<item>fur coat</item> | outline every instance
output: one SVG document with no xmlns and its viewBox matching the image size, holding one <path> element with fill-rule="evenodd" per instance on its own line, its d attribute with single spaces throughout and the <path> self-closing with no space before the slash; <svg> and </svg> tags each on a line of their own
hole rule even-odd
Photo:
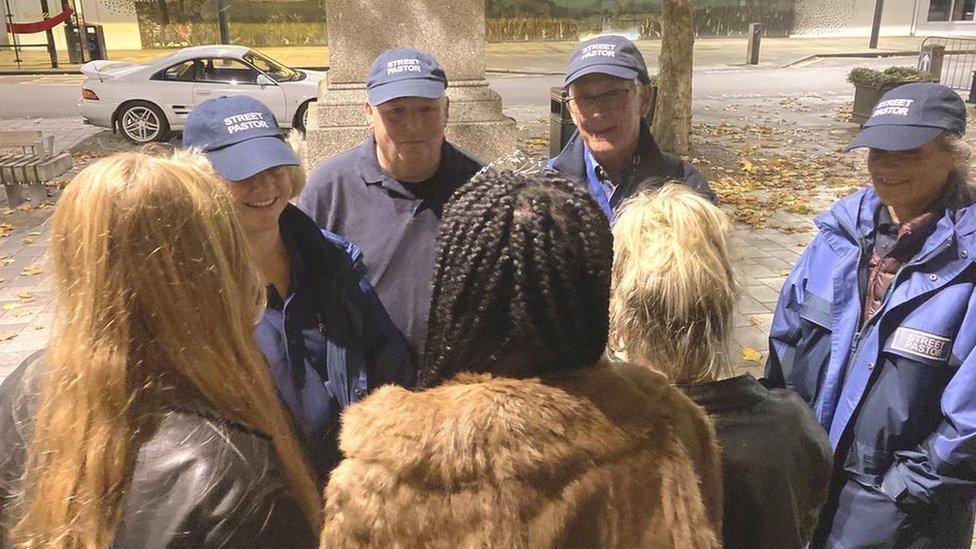
<svg viewBox="0 0 976 549">
<path fill-rule="evenodd" d="M 326 490 L 326 521 L 320 547 L 681 547 L 717 547 L 721 516 L 721 466 L 714 431 L 703 410 L 653 372 L 626 364 L 602 364 L 589 368 L 562 372 L 539 379 L 496 378 L 489 375 L 462 374 L 441 386 L 418 393 L 387 385 L 345 412 L 339 444 L 346 458 L 333 472 Z"/>
</svg>

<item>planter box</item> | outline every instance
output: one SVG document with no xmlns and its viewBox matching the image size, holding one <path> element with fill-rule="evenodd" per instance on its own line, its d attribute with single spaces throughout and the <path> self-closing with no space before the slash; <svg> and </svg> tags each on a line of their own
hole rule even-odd
<svg viewBox="0 0 976 549">
<path fill-rule="evenodd" d="M 875 106 L 886 92 L 894 88 L 909 83 L 920 82 L 922 81 L 913 81 L 897 83 L 882 87 L 877 87 L 869 85 L 855 85 L 855 93 L 851 121 L 862 125 L 870 118 Z"/>
</svg>

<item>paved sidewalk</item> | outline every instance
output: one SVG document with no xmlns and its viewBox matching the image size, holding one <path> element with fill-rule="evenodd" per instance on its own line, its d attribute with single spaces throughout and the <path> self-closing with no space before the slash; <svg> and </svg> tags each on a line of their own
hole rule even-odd
<svg viewBox="0 0 976 549">
<path fill-rule="evenodd" d="M 53 302 L 51 270 L 46 259 L 46 254 L 53 206 L 49 203 L 38 208 L 12 210 L 5 207 L 5 197 L 0 196 L 0 380 L 30 354 L 46 345 L 50 336 L 53 317 Z M 0 130 L 39 130 L 54 136 L 56 152 L 70 151 L 96 139 L 103 129 L 84 125 L 80 118 L 55 119 L 0 120 Z M 69 180 L 88 162 L 90 153 L 75 154 L 75 167 L 63 176 L 61 180 Z"/>
<path fill-rule="evenodd" d="M 917 51 L 924 37 L 882 37 L 877 50 L 868 50 L 866 38 L 764 38 L 761 49 L 761 66 L 782 66 L 813 55 L 834 56 L 838 55 L 869 56 L 900 54 L 912 54 Z M 489 71 L 513 71 L 548 74 L 562 74 L 569 54 L 577 42 L 527 42 L 523 43 L 491 43 L 486 45 L 486 63 Z M 695 68 L 735 65 L 745 63 L 747 43 L 746 38 L 702 38 L 695 41 Z M 329 46 L 294 46 L 290 47 L 262 47 L 258 49 L 280 62 L 293 67 L 323 67 L 329 64 Z M 2 50 L 0 54 L 0 73 L 41 73 L 51 70 L 47 52 L 35 50 L 21 52 L 24 62 L 18 70 L 11 50 Z M 147 49 L 143 50 L 116 50 L 108 52 L 111 60 L 132 62 L 143 62 L 171 53 L 172 49 Z M 645 40 L 637 42 L 650 68 L 656 67 L 660 45 L 660 40 Z M 79 66 L 68 64 L 65 57 L 58 70 L 77 72 Z"/>
</svg>

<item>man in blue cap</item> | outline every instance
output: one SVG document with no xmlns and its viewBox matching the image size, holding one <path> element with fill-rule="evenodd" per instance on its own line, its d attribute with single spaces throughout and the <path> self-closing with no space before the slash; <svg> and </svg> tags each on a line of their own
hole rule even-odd
<svg viewBox="0 0 976 549">
<path fill-rule="evenodd" d="M 448 78 L 433 56 L 413 49 L 397 48 L 383 53 L 374 61 L 366 82 L 368 100 L 364 112 L 374 132 L 362 144 L 326 161 L 313 172 L 297 204 L 322 227 L 355 242 L 362 249 L 368 276 L 393 320 L 410 342 L 417 357 L 421 356 L 425 340 L 435 258 L 435 246 L 443 207 L 456 188 L 470 179 L 483 165 L 478 159 L 444 139 L 450 104 L 445 94 Z"/>
<path fill-rule="evenodd" d="M 549 166 L 567 176 L 586 183 L 590 193 L 612 221 L 614 213 L 626 199 L 644 189 L 658 187 L 672 180 L 680 181 L 714 202 L 716 197 L 702 174 L 692 165 L 660 151 L 644 118 L 650 106 L 651 98 L 650 82 L 644 59 L 635 45 L 623 36 L 605 35 L 582 42 L 572 52 L 564 83 L 568 90 L 568 108 L 577 129 L 560 154 L 549 161 Z"/>
<path fill-rule="evenodd" d="M 773 319 L 766 375 L 769 384 L 793 388 L 808 402 L 830 439 L 836 457 L 832 485 L 811 545 L 815 547 L 971 547 L 976 489 L 976 210 L 967 176 L 971 151 L 962 139 L 966 123 L 966 107 L 955 91 L 935 83 L 918 83 L 898 87 L 883 95 L 863 129 L 848 148 L 868 148 L 868 169 L 872 185 L 838 202 L 816 220 L 820 231 L 787 278 Z"/>
</svg>

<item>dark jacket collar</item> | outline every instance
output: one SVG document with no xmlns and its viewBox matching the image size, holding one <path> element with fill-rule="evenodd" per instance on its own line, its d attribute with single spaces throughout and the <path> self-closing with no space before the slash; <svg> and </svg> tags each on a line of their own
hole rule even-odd
<svg viewBox="0 0 976 549">
<path fill-rule="evenodd" d="M 316 283 L 310 284 L 313 294 L 320 288 L 325 288 L 327 292 L 334 295 L 347 285 L 342 283 L 356 274 L 351 259 L 345 251 L 331 244 L 326 240 L 317 224 L 296 206 L 287 204 L 279 219 L 279 226 L 288 245 L 289 253 L 299 257 L 291 261 L 300 263 L 306 276 Z"/>
<path fill-rule="evenodd" d="M 645 120 L 641 118 L 638 142 L 634 154 L 638 156 L 635 165 L 635 172 L 630 179 L 635 185 L 648 178 L 659 176 L 662 172 L 673 172 L 673 162 L 667 161 L 670 157 L 661 152 L 650 132 L 650 128 Z M 562 151 L 553 161 L 552 168 L 568 176 L 580 179 L 586 179 L 586 170 L 584 157 L 585 151 L 585 144 L 578 130 L 571 137 Z M 681 177 L 680 170 L 675 176 Z"/>
<path fill-rule="evenodd" d="M 745 374 L 739 376 L 712 382 L 678 386 L 685 394 L 712 415 L 739 409 L 748 408 L 767 398 L 769 393 L 767 389 L 762 385 L 750 374 Z"/>
</svg>

